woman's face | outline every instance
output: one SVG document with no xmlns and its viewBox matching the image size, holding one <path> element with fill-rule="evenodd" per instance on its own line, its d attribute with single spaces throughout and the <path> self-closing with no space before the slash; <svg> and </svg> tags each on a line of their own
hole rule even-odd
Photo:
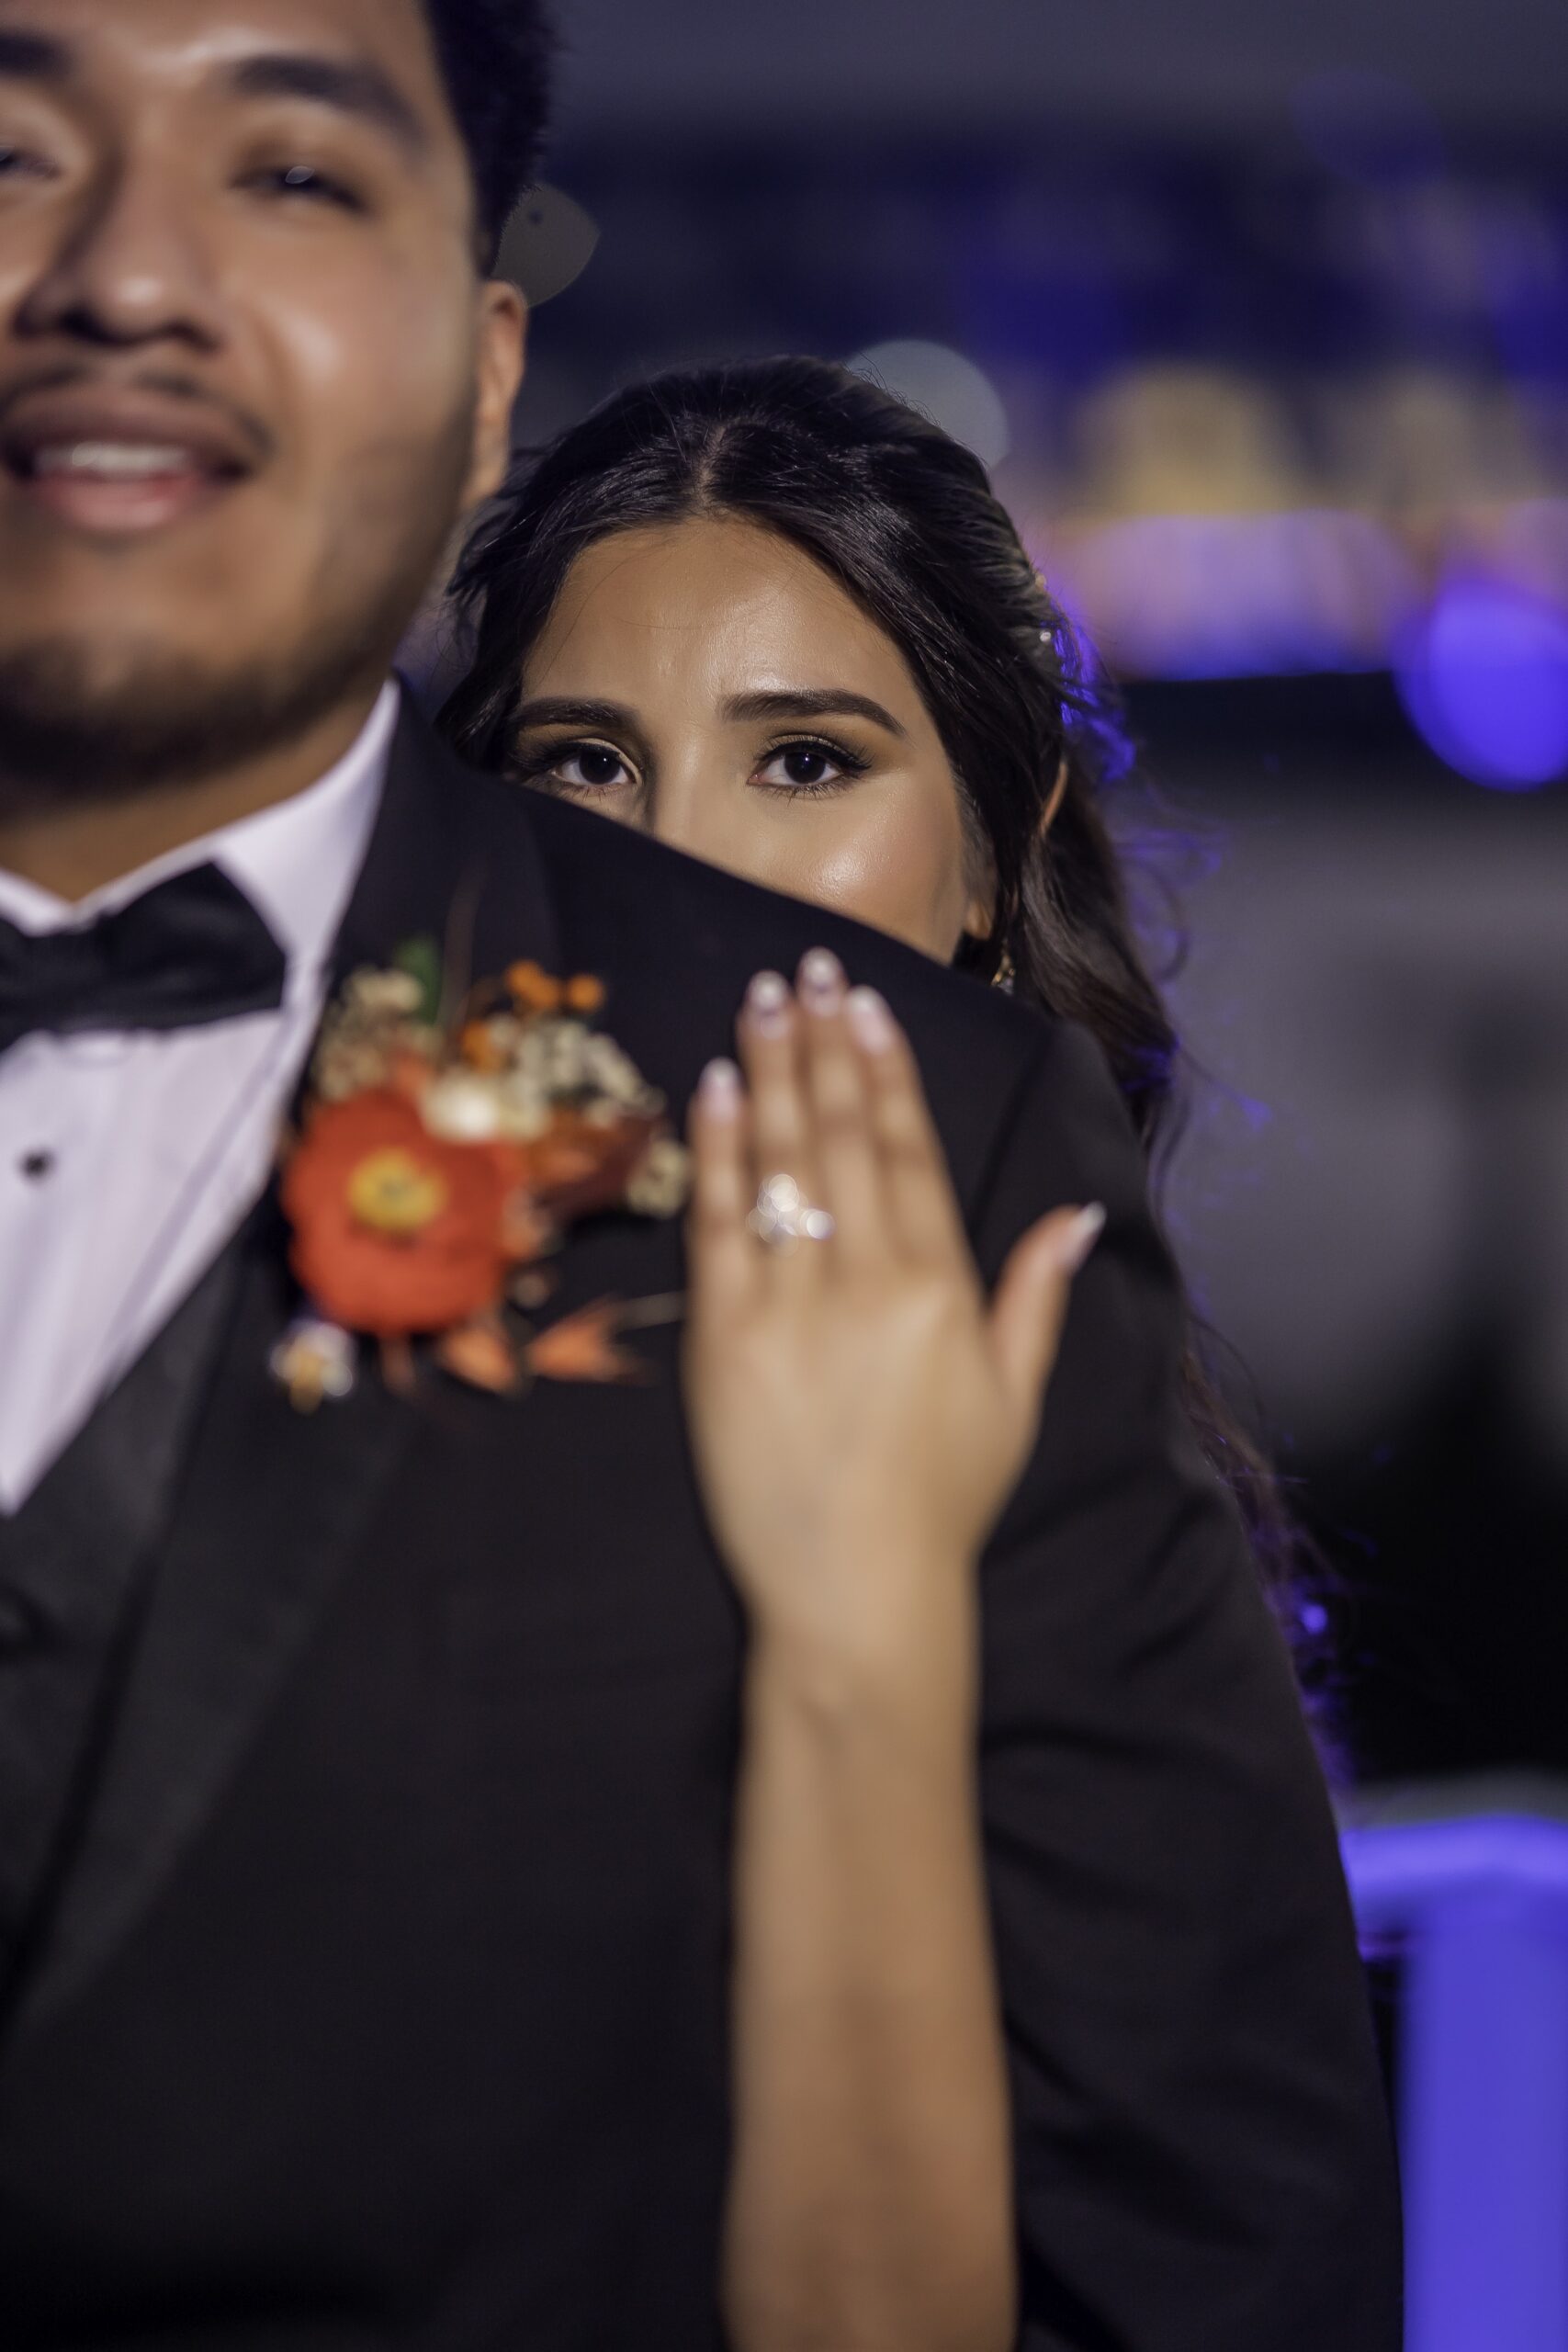
<svg viewBox="0 0 1568 2352">
<path fill-rule="evenodd" d="M 770 888 L 834 908 L 948 961 L 964 931 L 987 928 L 985 897 L 976 895 L 954 778 L 929 713 L 897 648 L 825 571 L 791 543 L 741 518 L 718 516 L 623 532 L 595 543 L 577 560 L 525 667 L 515 764 L 525 777 Z"/>
</svg>

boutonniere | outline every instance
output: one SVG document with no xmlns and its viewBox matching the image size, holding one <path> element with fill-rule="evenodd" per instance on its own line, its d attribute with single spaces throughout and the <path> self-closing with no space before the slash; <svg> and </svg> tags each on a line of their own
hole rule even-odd
<svg viewBox="0 0 1568 2352">
<path fill-rule="evenodd" d="M 377 1343 L 389 1381 L 406 1388 L 413 1378 L 415 1340 L 426 1340 L 445 1372 L 493 1392 L 511 1393 L 533 1378 L 623 1380 L 637 1375 L 637 1361 L 619 1342 L 627 1329 L 675 1318 L 680 1301 L 601 1302 L 541 1330 L 534 1320 L 553 1288 L 547 1262 L 573 1222 L 609 1209 L 666 1218 L 679 1212 L 688 1193 L 688 1156 L 671 1132 L 664 1101 L 598 1022 L 605 991 L 592 977 L 558 979 L 528 961 L 470 990 L 452 1020 L 441 1018 L 441 963 L 432 942 L 403 949 L 392 968 L 356 971 L 324 1017 L 299 1123 L 284 1151 L 280 1199 L 292 1232 L 290 1263 L 309 1303 L 273 1353 L 273 1371 L 304 1410 L 353 1386 L 360 1340 Z"/>
</svg>

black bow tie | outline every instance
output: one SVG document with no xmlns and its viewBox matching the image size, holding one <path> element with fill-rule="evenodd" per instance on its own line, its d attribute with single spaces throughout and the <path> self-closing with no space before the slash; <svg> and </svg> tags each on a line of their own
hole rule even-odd
<svg viewBox="0 0 1568 2352">
<path fill-rule="evenodd" d="M 175 876 L 126 906 L 83 927 L 33 936 L 0 917 L 0 1055 L 32 1032 L 165 1031 L 198 1026 L 280 1005 L 287 971 L 285 953 L 249 899 L 219 867 L 209 863 Z"/>
</svg>

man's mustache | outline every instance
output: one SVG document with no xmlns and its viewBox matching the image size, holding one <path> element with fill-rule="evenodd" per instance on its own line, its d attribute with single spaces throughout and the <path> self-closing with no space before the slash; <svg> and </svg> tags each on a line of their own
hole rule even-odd
<svg viewBox="0 0 1568 2352">
<path fill-rule="evenodd" d="M 63 391 L 137 396 L 186 404 L 208 415 L 216 415 L 241 437 L 257 468 L 276 454 L 277 438 L 264 422 L 243 404 L 189 375 L 175 370 L 96 367 L 77 363 L 58 363 L 0 379 L 0 436 L 17 410 L 37 396 Z"/>
</svg>

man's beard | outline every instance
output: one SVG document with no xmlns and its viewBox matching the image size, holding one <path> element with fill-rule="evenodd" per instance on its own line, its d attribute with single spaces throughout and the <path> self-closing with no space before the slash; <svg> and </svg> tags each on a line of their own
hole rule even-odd
<svg viewBox="0 0 1568 2352">
<path fill-rule="evenodd" d="M 64 635 L 0 651 L 0 815 L 14 816 L 128 801 L 152 789 L 186 786 L 262 758 L 298 739 L 386 669 L 407 597 L 400 591 L 394 610 L 350 631 L 325 632 L 247 668 L 201 669 L 157 641 L 117 646 L 107 677 L 104 649 Z"/>
<path fill-rule="evenodd" d="M 468 449 L 467 420 L 459 419 L 442 452 L 424 454 L 423 494 L 389 510 L 399 518 L 389 535 L 346 529 L 332 534 L 330 555 L 302 599 L 309 617 L 251 661 L 199 662 L 168 639 L 129 633 L 110 644 L 62 631 L 0 646 L 0 820 L 127 803 L 151 791 L 189 786 L 249 765 L 298 741 L 331 713 L 378 688 L 449 543 Z M 378 502 L 407 487 L 400 471 Z"/>
</svg>

